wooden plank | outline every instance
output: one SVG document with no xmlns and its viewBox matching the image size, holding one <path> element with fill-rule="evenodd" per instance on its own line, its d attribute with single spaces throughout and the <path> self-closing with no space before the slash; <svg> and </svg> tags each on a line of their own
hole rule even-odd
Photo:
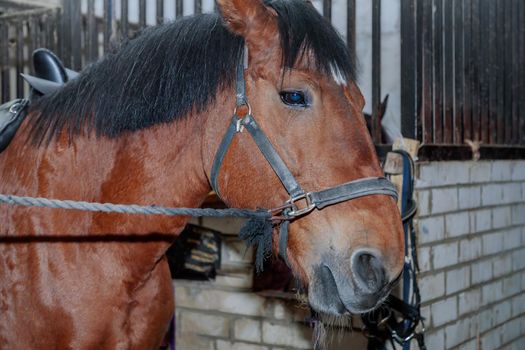
<svg viewBox="0 0 525 350">
<path fill-rule="evenodd" d="M 401 36 L 403 39 L 401 42 L 401 131 L 403 136 L 414 139 L 418 137 L 416 128 L 418 116 L 416 106 L 417 91 L 416 88 L 417 71 L 416 62 L 417 58 L 416 35 L 416 0 L 401 0 Z"/>
<path fill-rule="evenodd" d="M 184 14 L 183 4 L 183 0 L 176 0 L 176 18 L 179 18 L 183 16 Z"/>
<path fill-rule="evenodd" d="M 158 24 L 162 24 L 164 21 L 164 1 L 162 0 L 156 0 L 156 23 Z"/>
<path fill-rule="evenodd" d="M 81 29 L 80 24 L 82 19 L 81 14 L 81 10 L 80 1 L 71 1 L 71 9 L 70 13 L 71 17 L 70 22 L 71 20 L 71 44 L 72 64 L 73 65 L 69 66 L 75 70 L 80 70 L 82 67 L 81 53 L 82 55 L 81 46 Z"/>
<path fill-rule="evenodd" d="M 10 100 L 11 94 L 10 94 L 9 71 L 9 29 L 7 21 L 0 21 L 0 83 L 0 101 L 4 103 Z"/>
<path fill-rule="evenodd" d="M 488 133 L 489 135 L 489 74 L 490 76 L 489 55 L 490 49 L 483 43 L 487 42 L 490 34 L 489 31 L 489 10 L 490 4 L 494 0 L 479 0 L 480 8 L 480 27 L 479 31 L 480 35 L 480 42 L 483 41 L 480 45 L 479 66 L 478 73 L 479 71 L 479 107 L 480 139 L 483 144 L 487 144 L 489 141 Z"/>
<path fill-rule="evenodd" d="M 127 38 L 129 35 L 129 0 L 121 0 L 121 18 L 120 25 L 121 23 L 120 29 L 122 38 Z"/>
<path fill-rule="evenodd" d="M 372 123 L 371 134 L 372 132 L 372 137 L 375 143 L 381 143 L 381 126 L 379 118 L 381 98 L 381 24 L 380 14 L 381 10 L 381 0 L 373 0 L 372 4 L 373 8 L 372 17 Z"/>
<path fill-rule="evenodd" d="M 433 30 L 433 66 L 434 74 L 432 87 L 434 99 L 433 106 L 434 132 L 434 143 L 443 143 L 443 92 L 444 88 L 443 59 L 443 0 L 434 0 L 433 9 L 434 7 Z"/>
<path fill-rule="evenodd" d="M 140 28 L 144 28 L 146 25 L 146 0 L 139 0 L 139 24 Z"/>
<path fill-rule="evenodd" d="M 422 143 L 425 144 L 434 142 L 433 134 L 433 91 L 432 87 L 433 83 L 433 29 L 433 23 L 432 19 L 433 11 L 433 0 L 423 0 L 418 3 L 423 6 L 422 21 L 422 66 L 421 70 L 422 78 L 421 114 L 422 122 Z"/>
<path fill-rule="evenodd" d="M 454 111 L 453 115 L 454 133 L 453 143 L 458 144 L 463 144 L 463 124 L 464 102 L 464 69 L 465 65 L 464 60 L 464 29 L 463 6 L 463 0 L 456 0 L 454 3 L 454 70 Z"/>
<path fill-rule="evenodd" d="M 461 145 L 445 145 L 425 144 L 420 147 L 418 154 L 418 161 L 429 161 L 452 160 L 472 160 L 472 151 L 469 146 Z"/>
<path fill-rule="evenodd" d="M 330 21 L 331 21 L 332 15 L 332 5 L 331 0 L 323 0 L 323 16 L 329 20 Z"/>
<path fill-rule="evenodd" d="M 448 161 L 453 160 L 472 160 L 472 151 L 469 146 L 459 145 L 424 145 L 419 149 L 418 158 L 421 161 L 437 161 L 444 160 Z M 492 145 L 484 146 L 482 145 L 479 150 L 480 155 L 480 159 L 484 160 L 493 159 L 525 159 L 525 147 L 510 147 L 503 145 Z"/>
<path fill-rule="evenodd" d="M 443 116 L 443 142 L 447 144 L 451 144 L 454 138 L 453 125 L 454 99 L 454 56 L 453 45 L 454 41 L 453 14 L 453 0 L 444 0 L 443 4 L 444 46 L 443 45 L 444 51 L 444 77 Z"/>
<path fill-rule="evenodd" d="M 351 53 L 354 58 L 356 57 L 356 39 L 355 35 L 356 31 L 356 0 L 347 0 L 347 25 L 346 29 L 347 37 L 347 45 Z"/>
</svg>

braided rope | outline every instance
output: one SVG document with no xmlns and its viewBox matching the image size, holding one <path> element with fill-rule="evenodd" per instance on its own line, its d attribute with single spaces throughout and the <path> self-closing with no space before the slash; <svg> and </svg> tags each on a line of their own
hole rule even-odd
<svg viewBox="0 0 525 350">
<path fill-rule="evenodd" d="M 155 215 L 180 216 L 207 217 L 233 217 L 263 219 L 269 219 L 272 215 L 266 210 L 257 210 L 230 208 L 226 209 L 200 208 L 172 208 L 153 205 L 148 206 L 90 202 L 80 201 L 50 199 L 46 198 L 17 196 L 0 194 L 0 203 L 23 206 L 41 207 L 71 210 L 78 210 L 96 212 Z"/>
</svg>

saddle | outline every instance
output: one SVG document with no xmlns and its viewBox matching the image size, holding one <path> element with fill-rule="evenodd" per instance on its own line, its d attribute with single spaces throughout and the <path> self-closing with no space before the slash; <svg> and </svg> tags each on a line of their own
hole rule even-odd
<svg viewBox="0 0 525 350">
<path fill-rule="evenodd" d="M 49 94 L 57 90 L 68 81 L 74 79 L 78 74 L 78 73 L 65 67 L 58 57 L 54 53 L 49 50 L 41 47 L 33 52 L 33 64 L 35 73 L 35 77 L 27 74 L 21 74 L 24 79 L 28 82 L 32 89 L 32 99 L 40 96 Z"/>
<path fill-rule="evenodd" d="M 25 74 L 21 74 L 31 87 L 30 99 L 17 99 L 0 105 L 0 153 L 5 150 L 13 138 L 25 118 L 30 102 L 44 95 L 49 94 L 57 90 L 68 81 L 74 79 L 78 73 L 65 67 L 55 54 L 49 50 L 42 48 L 33 51 L 33 63 L 35 76 Z"/>
</svg>

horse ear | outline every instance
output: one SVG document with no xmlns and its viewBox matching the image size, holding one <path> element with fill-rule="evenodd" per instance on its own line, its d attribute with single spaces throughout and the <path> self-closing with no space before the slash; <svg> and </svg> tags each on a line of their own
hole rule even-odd
<svg viewBox="0 0 525 350">
<path fill-rule="evenodd" d="M 261 42 L 265 39 L 273 39 L 277 34 L 276 12 L 265 6 L 263 0 L 217 0 L 221 15 L 229 29 L 234 33 L 243 37 L 249 43 L 253 43 L 257 41 Z"/>
</svg>

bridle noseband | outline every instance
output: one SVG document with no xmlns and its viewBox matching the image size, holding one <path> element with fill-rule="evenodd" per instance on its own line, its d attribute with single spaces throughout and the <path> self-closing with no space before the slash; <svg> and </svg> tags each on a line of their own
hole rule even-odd
<svg viewBox="0 0 525 350">
<path fill-rule="evenodd" d="M 391 196 L 397 201 L 398 196 L 394 185 L 387 179 L 383 177 L 369 177 L 356 180 L 315 192 L 307 192 L 303 190 L 256 121 L 253 116 L 246 96 L 244 74 L 245 67 L 244 60 L 247 54 L 245 53 L 237 66 L 236 79 L 236 107 L 229 126 L 218 148 L 211 170 L 211 186 L 220 197 L 218 182 L 218 175 L 226 153 L 234 137 L 245 129 L 249 132 L 258 147 L 280 180 L 290 197 L 283 205 L 269 210 L 272 214 L 271 220 L 280 225 L 279 253 L 282 258 L 288 262 L 286 251 L 288 239 L 288 227 L 290 222 L 299 217 L 306 215 L 315 209 L 322 209 L 328 206 L 365 196 L 374 195 L 384 195 Z M 247 113 L 243 115 L 238 112 L 247 106 Z"/>
</svg>

